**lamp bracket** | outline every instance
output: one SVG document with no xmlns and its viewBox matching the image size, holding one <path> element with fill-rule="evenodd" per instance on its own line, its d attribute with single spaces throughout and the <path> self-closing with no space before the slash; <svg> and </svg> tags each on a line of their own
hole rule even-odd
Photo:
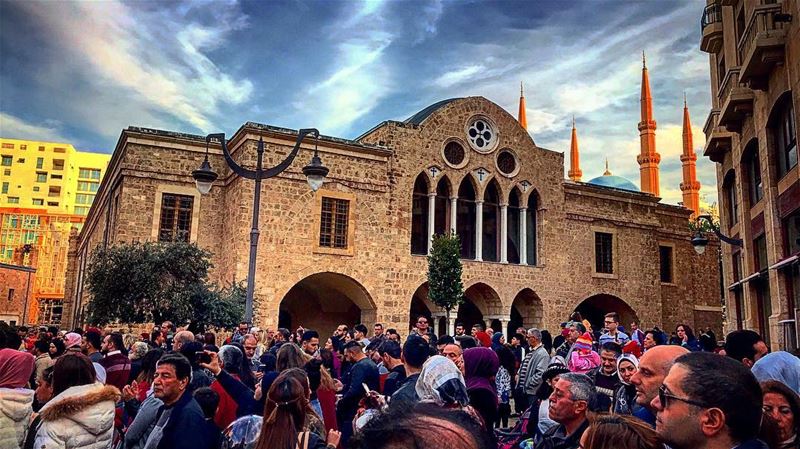
<svg viewBox="0 0 800 449">
<path fill-rule="evenodd" d="M 710 215 L 701 215 L 697 217 L 697 221 L 698 227 L 700 224 L 700 220 L 703 219 L 707 221 L 711 227 L 715 235 L 722 241 L 733 246 L 743 247 L 743 240 L 729 237 L 721 233 L 718 226 L 713 223 Z"/>
</svg>

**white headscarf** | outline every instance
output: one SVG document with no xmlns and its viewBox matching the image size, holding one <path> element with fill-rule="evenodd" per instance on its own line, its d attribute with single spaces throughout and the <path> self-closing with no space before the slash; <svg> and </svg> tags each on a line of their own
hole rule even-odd
<svg viewBox="0 0 800 449">
<path fill-rule="evenodd" d="M 420 402 L 431 402 L 441 406 L 449 405 L 455 403 L 464 406 L 469 402 L 465 381 L 461 372 L 452 361 L 445 357 L 437 355 L 430 358 L 424 363 L 415 387 Z"/>
<path fill-rule="evenodd" d="M 93 362 L 93 366 L 95 370 L 96 377 L 96 381 L 100 383 L 105 384 L 106 382 L 107 374 L 105 368 L 98 363 L 97 362 Z"/>
<path fill-rule="evenodd" d="M 626 385 L 630 385 L 630 383 L 624 381 L 621 374 L 619 369 L 620 365 L 623 361 L 627 361 L 633 364 L 638 371 L 639 362 L 636 356 L 632 354 L 627 353 L 623 353 L 617 360 L 617 373 L 619 378 L 622 383 Z"/>
</svg>

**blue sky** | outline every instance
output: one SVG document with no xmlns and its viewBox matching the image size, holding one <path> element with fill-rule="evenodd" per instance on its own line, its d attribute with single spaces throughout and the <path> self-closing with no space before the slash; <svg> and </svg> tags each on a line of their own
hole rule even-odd
<svg viewBox="0 0 800 449">
<path fill-rule="evenodd" d="M 606 156 L 612 172 L 638 182 L 638 135 L 641 52 L 646 50 L 657 124 L 657 146 L 661 157 L 661 191 L 666 203 L 680 202 L 680 165 L 683 92 L 687 94 L 693 125 L 695 150 L 701 155 L 705 138 L 701 131 L 710 106 L 708 56 L 699 50 L 700 23 L 705 1 L 433 1 L 266 1 L 124 2 L 108 0 L 96 2 L 0 1 L 0 137 L 70 142 L 81 150 L 111 152 L 123 128 L 134 125 L 192 133 L 233 132 L 246 120 L 293 128 L 318 127 L 323 134 L 353 138 L 385 119 L 404 119 L 428 105 L 444 98 L 481 95 L 517 114 L 520 80 L 526 84 L 528 129 L 538 146 L 568 153 L 572 114 L 577 118 L 584 181 L 601 174 Z M 700 156 L 698 165 L 702 201 L 716 202 L 714 164 Z"/>
</svg>

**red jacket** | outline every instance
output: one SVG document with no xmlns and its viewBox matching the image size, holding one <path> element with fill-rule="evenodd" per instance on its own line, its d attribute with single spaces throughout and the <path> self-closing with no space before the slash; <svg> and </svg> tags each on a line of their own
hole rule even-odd
<svg viewBox="0 0 800 449">
<path fill-rule="evenodd" d="M 220 400 L 214 419 L 215 424 L 222 430 L 226 429 L 228 425 L 236 419 L 238 406 L 236 402 L 233 399 L 220 384 L 217 380 L 214 380 L 210 387 L 213 390 L 218 393 Z M 241 378 L 236 374 L 231 374 L 231 376 L 237 380 Z"/>
</svg>

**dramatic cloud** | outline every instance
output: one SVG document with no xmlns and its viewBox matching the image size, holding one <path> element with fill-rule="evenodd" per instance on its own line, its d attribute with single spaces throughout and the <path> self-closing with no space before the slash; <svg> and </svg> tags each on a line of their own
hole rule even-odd
<svg viewBox="0 0 800 449">
<path fill-rule="evenodd" d="M 56 122 L 46 122 L 39 124 L 28 123 L 21 119 L 5 113 L 0 112 L 0 136 L 25 140 L 33 140 L 57 142 L 62 142 L 67 140 L 62 135 L 60 129 L 60 124 Z"/>
</svg>

